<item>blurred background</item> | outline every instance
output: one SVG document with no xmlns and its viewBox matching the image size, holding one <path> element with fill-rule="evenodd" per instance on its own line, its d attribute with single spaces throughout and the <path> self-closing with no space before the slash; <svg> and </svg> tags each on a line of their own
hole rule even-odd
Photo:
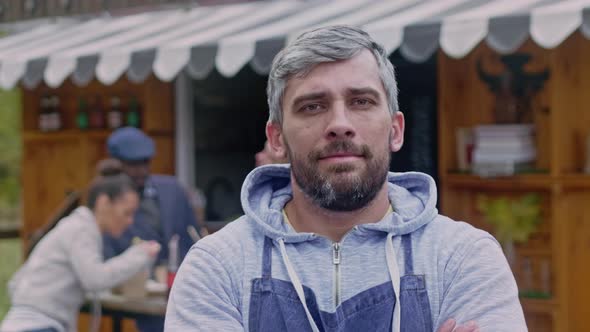
<svg viewBox="0 0 590 332">
<path fill-rule="evenodd" d="M 264 127 L 268 116 L 266 81 L 272 58 L 290 39 L 306 29 L 331 24 L 360 25 L 385 46 L 397 71 L 400 107 L 406 118 L 405 147 L 392 157 L 391 171 L 420 171 L 431 175 L 438 184 L 440 212 L 457 220 L 464 220 L 493 233 L 502 245 L 517 281 L 530 331 L 585 331 L 590 322 L 589 287 L 590 217 L 590 94 L 590 2 L 577 0 L 408 0 L 277 1 L 53 0 L 0 1 L 0 143 L 0 286 L 4 285 L 22 261 L 31 240 L 39 230 L 50 226 L 73 193 L 83 190 L 94 173 L 96 163 L 106 156 L 105 140 L 119 125 L 137 126 L 155 140 L 157 153 L 152 163 L 152 172 L 173 175 L 198 197 L 196 205 L 212 233 L 241 214 L 240 189 L 245 176 L 256 166 L 254 155 L 265 147 Z M 4 286 L 0 290 L 0 318 L 8 308 Z"/>
</svg>

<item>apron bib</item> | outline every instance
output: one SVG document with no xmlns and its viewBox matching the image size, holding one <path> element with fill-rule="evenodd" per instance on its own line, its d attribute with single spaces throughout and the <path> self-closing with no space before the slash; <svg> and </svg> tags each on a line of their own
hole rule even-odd
<svg viewBox="0 0 590 332">
<path fill-rule="evenodd" d="M 249 327 L 250 332 L 275 332 L 279 331 L 298 332 L 312 331 L 304 309 L 291 282 L 272 278 L 271 274 L 272 270 L 271 255 L 273 246 L 271 238 L 266 237 L 264 243 L 262 265 L 262 277 L 253 280 L 250 304 Z M 313 319 L 321 332 L 392 331 L 391 323 L 396 300 L 391 280 L 364 291 L 341 303 L 334 312 L 326 312 L 319 309 L 313 290 L 303 285 L 306 303 Z M 402 237 L 405 265 L 405 274 L 401 279 L 400 289 L 401 315 L 401 331 L 408 332 L 432 332 L 432 322 L 429 302 L 424 275 L 413 275 L 413 264 L 411 238 L 409 234 Z"/>
</svg>

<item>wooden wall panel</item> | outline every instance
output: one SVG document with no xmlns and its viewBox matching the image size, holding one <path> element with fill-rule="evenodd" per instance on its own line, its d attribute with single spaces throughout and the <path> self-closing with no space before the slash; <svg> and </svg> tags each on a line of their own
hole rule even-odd
<svg viewBox="0 0 590 332">
<path fill-rule="evenodd" d="M 583 169 L 585 153 L 584 143 L 590 132 L 590 96 L 587 92 L 590 88 L 590 42 L 578 33 L 569 37 L 560 47 L 555 50 L 555 55 L 552 60 L 553 71 L 552 78 L 555 87 L 552 91 L 552 97 L 554 101 L 552 105 L 554 122 L 556 130 L 554 143 L 556 151 L 555 158 L 558 173 L 570 173 L 579 172 Z"/>
<path fill-rule="evenodd" d="M 527 317 L 527 326 L 529 331 L 534 332 L 549 332 L 553 331 L 552 328 L 553 323 L 552 322 L 552 318 L 550 315 L 542 314 L 535 314 Z"/>
<path fill-rule="evenodd" d="M 54 138 L 47 140 L 35 140 L 27 142 L 23 145 L 22 181 L 23 185 L 23 236 L 28 237 L 33 231 L 46 222 L 50 214 L 57 208 L 68 192 L 78 189 L 85 184 L 88 176 L 85 168 L 79 166 L 84 164 L 83 155 L 79 153 L 83 148 L 81 141 L 62 138 Z"/>
<path fill-rule="evenodd" d="M 156 154 L 152 161 L 151 165 L 151 169 L 152 173 L 173 175 L 175 172 L 175 147 L 174 138 L 172 137 L 160 135 L 151 135 L 155 142 L 156 150 Z"/>
<path fill-rule="evenodd" d="M 107 135 L 97 135 L 95 136 L 90 136 L 85 138 L 86 143 L 87 141 L 86 149 L 85 164 L 88 170 L 89 177 L 88 180 L 89 181 L 97 175 L 96 169 L 97 163 L 104 159 L 108 158 L 108 154 L 106 144 Z"/>
<path fill-rule="evenodd" d="M 478 59 L 486 59 L 490 57 L 488 49 L 482 46 L 477 48 L 463 59 L 451 59 L 439 51 L 438 81 L 439 119 L 439 136 L 441 140 L 439 144 L 439 152 L 441 160 L 439 167 L 442 174 L 457 169 L 455 141 L 455 127 L 469 127 L 481 123 L 490 123 L 492 119 L 493 96 L 478 78 L 474 70 Z M 484 61 L 486 64 L 491 61 Z"/>
<path fill-rule="evenodd" d="M 567 257 L 569 270 L 565 275 L 567 279 L 569 304 L 568 308 L 567 317 L 570 331 L 586 331 L 588 328 L 588 324 L 590 316 L 590 307 L 587 302 L 590 297 L 590 287 L 587 286 L 590 279 L 590 239 L 590 201 L 590 191 L 573 191 L 564 193 L 562 199 L 563 204 L 562 219 L 567 230 L 567 252 L 565 256 Z"/>
<path fill-rule="evenodd" d="M 175 123 L 174 117 L 171 117 L 170 114 L 174 114 L 174 86 L 170 83 L 165 83 L 153 78 L 145 82 L 143 101 L 144 123 L 144 127 L 148 132 L 169 134 L 174 131 Z"/>
</svg>

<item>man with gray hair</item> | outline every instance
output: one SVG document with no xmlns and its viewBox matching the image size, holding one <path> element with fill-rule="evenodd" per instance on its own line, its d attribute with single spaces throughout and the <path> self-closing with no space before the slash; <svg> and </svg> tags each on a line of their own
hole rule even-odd
<svg viewBox="0 0 590 332">
<path fill-rule="evenodd" d="M 384 49 L 360 29 L 342 26 L 317 29 L 303 34 L 275 57 L 271 70 L 267 90 L 270 114 L 265 133 L 275 153 L 289 158 L 290 165 L 270 165 L 256 168 L 246 177 L 241 194 L 245 215 L 215 234 L 200 241 L 190 251 L 180 269 L 170 296 L 165 326 L 168 331 L 430 331 L 527 331 L 513 276 L 498 244 L 492 236 L 463 222 L 456 222 L 438 214 L 436 207 L 437 191 L 433 179 L 422 173 L 388 173 L 391 153 L 399 151 L 403 144 L 404 116 L 398 109 L 395 74 Z"/>
</svg>

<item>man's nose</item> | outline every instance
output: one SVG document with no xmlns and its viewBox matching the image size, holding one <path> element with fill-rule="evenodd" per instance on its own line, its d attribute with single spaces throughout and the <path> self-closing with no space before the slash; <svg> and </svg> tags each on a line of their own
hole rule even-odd
<svg viewBox="0 0 590 332">
<path fill-rule="evenodd" d="M 351 114 L 345 104 L 341 102 L 338 102 L 333 105 L 329 113 L 329 117 L 328 122 L 326 129 L 326 134 L 327 138 L 331 139 L 338 138 L 351 138 L 355 136 L 355 132 L 354 125 L 350 116 Z"/>
</svg>

